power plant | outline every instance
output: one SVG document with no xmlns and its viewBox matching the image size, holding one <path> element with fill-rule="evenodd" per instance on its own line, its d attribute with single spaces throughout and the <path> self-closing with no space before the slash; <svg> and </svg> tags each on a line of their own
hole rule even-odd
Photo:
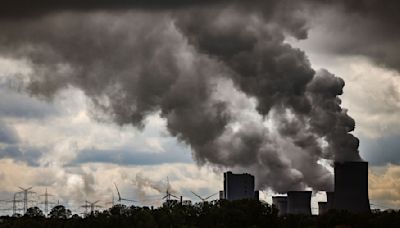
<svg viewBox="0 0 400 228">
<path fill-rule="evenodd" d="M 255 180 L 253 175 L 247 173 L 241 174 L 233 174 L 233 173 L 229 171 L 224 173 L 224 189 L 222 193 L 220 193 L 220 198 L 222 195 L 221 199 L 225 199 L 230 201 L 234 200 L 247 199 L 259 199 L 259 192 L 255 190 Z"/>
<path fill-rule="evenodd" d="M 340 210 L 345 210 L 354 213 L 369 213 L 371 212 L 368 194 L 368 162 L 360 161 L 348 161 L 346 162 L 335 162 L 334 167 L 334 192 L 327 192 L 327 202 L 319 202 L 318 204 L 319 214 L 323 214 L 331 209 Z M 311 191 L 287 191 L 287 197 L 281 196 L 275 196 L 272 198 L 272 202 L 279 211 L 279 215 L 292 214 L 300 214 L 311 215 L 311 208 L 310 204 L 311 200 Z"/>
<path fill-rule="evenodd" d="M 334 192 L 326 192 L 327 202 L 318 202 L 318 208 L 319 214 L 323 214 L 332 209 L 337 210 L 345 210 L 354 213 L 369 213 L 371 212 L 368 194 L 368 162 L 360 161 L 349 161 L 345 162 L 334 162 Z M 223 190 L 219 192 L 220 199 L 223 199 L 231 201 L 245 199 L 259 199 L 259 191 L 255 190 L 255 177 L 249 173 L 235 174 L 229 171 L 224 173 Z M 279 210 L 278 215 L 283 216 L 290 214 L 295 214 L 312 215 L 311 201 L 312 191 L 288 191 L 286 196 L 272 196 L 272 205 Z M 13 205 L 13 214 L 16 214 L 19 209 L 16 204 L 23 201 L 23 208 L 20 209 L 25 213 L 28 207 L 28 196 L 32 193 L 31 188 L 19 188 L 23 191 L 16 192 L 12 201 Z M 167 177 L 167 187 L 166 192 L 162 199 L 166 201 L 166 205 L 172 205 L 178 203 L 178 199 L 180 199 L 180 203 L 189 206 L 191 202 L 184 200 L 182 196 L 179 198 L 171 193 L 169 181 Z M 123 198 L 116 183 L 113 184 L 118 195 L 117 203 L 128 202 L 138 202 L 134 200 Z M 212 197 L 219 193 L 214 193 L 203 197 L 193 191 L 190 192 L 205 203 Z M 92 213 L 97 206 L 97 202 L 92 202 L 86 201 L 82 208 L 90 209 Z M 44 196 L 45 213 L 48 213 L 49 195 L 46 190 Z M 114 204 L 114 200 L 110 203 Z"/>
</svg>

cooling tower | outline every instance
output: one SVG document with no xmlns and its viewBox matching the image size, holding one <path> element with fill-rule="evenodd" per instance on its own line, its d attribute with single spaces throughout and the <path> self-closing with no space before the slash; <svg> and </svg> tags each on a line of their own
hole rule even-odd
<svg viewBox="0 0 400 228">
<path fill-rule="evenodd" d="M 339 210 L 346 210 L 355 213 L 370 213 L 370 207 L 368 195 L 368 163 L 363 161 L 359 162 L 335 162 L 335 192 L 334 196 L 333 205 L 334 209 Z"/>
<path fill-rule="evenodd" d="M 286 194 L 288 194 L 287 201 L 287 213 L 290 214 L 300 214 L 311 215 L 311 191 L 290 191 Z"/>
<path fill-rule="evenodd" d="M 330 208 L 334 207 L 333 206 L 335 193 L 333 192 L 326 192 L 327 201 L 329 209 Z"/>
<path fill-rule="evenodd" d="M 285 196 L 273 196 L 272 199 L 272 205 L 274 205 L 278 210 L 278 216 L 281 216 L 286 214 L 287 212 L 287 197 Z"/>
<path fill-rule="evenodd" d="M 318 214 L 320 215 L 325 214 L 328 210 L 328 203 L 326 202 L 318 202 Z"/>
<path fill-rule="evenodd" d="M 320 215 L 325 213 L 332 209 L 333 209 L 334 197 L 334 192 L 326 192 L 326 194 L 327 202 L 318 202 L 318 206 L 319 212 Z"/>
</svg>

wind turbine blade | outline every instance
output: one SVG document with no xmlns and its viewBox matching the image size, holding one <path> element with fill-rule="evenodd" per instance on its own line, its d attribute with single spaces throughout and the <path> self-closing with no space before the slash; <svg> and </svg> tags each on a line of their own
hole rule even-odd
<svg viewBox="0 0 400 228">
<path fill-rule="evenodd" d="M 101 201 L 99 200 L 96 201 L 92 203 L 94 205 L 98 203 L 99 202 Z"/>
<path fill-rule="evenodd" d="M 119 200 L 120 202 L 121 200 L 121 196 L 118 188 L 115 182 L 114 181 L 115 188 L 116 188 Z"/>
<path fill-rule="evenodd" d="M 180 199 L 180 198 L 174 195 L 171 194 L 169 195 L 175 198 Z"/>
<path fill-rule="evenodd" d="M 33 188 L 34 187 L 30 187 L 25 190 L 29 190 Z"/>
<path fill-rule="evenodd" d="M 17 187 L 19 188 L 23 191 L 25 191 L 25 189 L 21 187 Z"/>
<path fill-rule="evenodd" d="M 205 198 L 205 200 L 206 200 L 218 194 L 219 193 L 215 193 Z"/>
<path fill-rule="evenodd" d="M 162 198 L 163 199 L 164 199 L 168 197 L 168 195 L 167 195 Z"/>
<path fill-rule="evenodd" d="M 123 199 L 121 200 L 132 202 L 138 202 L 138 201 L 127 199 Z"/>
<path fill-rule="evenodd" d="M 190 192 L 195 195 L 197 197 L 202 200 L 204 200 L 202 197 L 192 191 Z"/>
</svg>

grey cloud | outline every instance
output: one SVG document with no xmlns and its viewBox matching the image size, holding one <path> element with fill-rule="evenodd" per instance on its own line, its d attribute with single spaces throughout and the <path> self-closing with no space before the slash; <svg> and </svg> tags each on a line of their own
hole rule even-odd
<svg viewBox="0 0 400 228">
<path fill-rule="evenodd" d="M 161 194 L 165 194 L 168 188 L 169 193 L 176 194 L 176 190 L 172 187 L 170 183 L 165 181 L 155 181 L 145 176 L 140 173 L 137 173 L 133 182 L 136 187 L 136 189 L 135 193 L 137 197 L 145 203 L 149 201 L 148 197 L 146 197 L 146 188 L 150 188 L 155 190 L 159 193 Z M 160 198 L 163 196 L 159 197 Z"/>
<path fill-rule="evenodd" d="M 59 112 L 53 105 L 46 102 L 47 101 L 42 101 L 25 93 L 19 93 L 9 88 L 0 87 L 0 117 L 22 118 L 29 119 L 33 118 L 37 119 L 41 119 L 59 114 Z"/>
<path fill-rule="evenodd" d="M 398 165 L 400 162 L 399 147 L 400 149 L 400 135 L 396 134 L 374 138 L 364 137 L 360 137 L 361 141 L 360 146 L 360 150 L 364 157 L 369 161 L 371 165 L 378 166 L 384 166 L 389 163 Z"/>
<path fill-rule="evenodd" d="M 0 143 L 10 144 L 14 144 L 19 142 L 19 137 L 17 131 L 12 127 L 0 121 Z"/>
<path fill-rule="evenodd" d="M 0 148 L 0 159 L 8 158 L 20 162 L 24 162 L 28 164 L 30 166 L 39 166 L 39 160 L 45 151 L 43 148 L 26 147 L 22 147 L 18 145 L 9 145 L 2 148 Z"/>
<path fill-rule="evenodd" d="M 79 152 L 77 157 L 67 165 L 74 166 L 79 164 L 90 163 L 110 163 L 122 165 L 150 165 L 170 163 L 190 163 L 192 159 L 190 155 L 187 151 L 178 150 L 155 153 L 151 151 L 137 151 L 133 149 L 126 148 L 105 150 L 103 149 L 92 149 L 86 149 Z"/>
</svg>

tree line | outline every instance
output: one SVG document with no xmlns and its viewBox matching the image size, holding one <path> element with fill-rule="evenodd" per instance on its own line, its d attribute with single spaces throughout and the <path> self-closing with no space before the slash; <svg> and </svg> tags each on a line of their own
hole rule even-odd
<svg viewBox="0 0 400 228">
<path fill-rule="evenodd" d="M 353 214 L 343 211 L 330 211 L 327 213 L 319 216 L 313 215 L 311 216 L 299 215 L 278 216 L 278 211 L 275 207 L 263 202 L 255 200 L 248 200 L 232 201 L 221 200 L 217 201 L 198 203 L 191 205 L 183 205 L 177 202 L 173 202 L 165 203 L 162 207 L 156 208 L 129 206 L 118 204 L 104 211 L 97 211 L 81 216 L 77 214 L 72 214 L 70 210 L 61 205 L 54 206 L 47 217 L 38 207 L 29 208 L 24 215 L 4 216 L 0 217 L 0 227 L 31 227 L 46 228 L 61 227 L 66 228 L 83 227 L 97 227 L 101 228 L 116 227 L 164 228 L 169 228 L 173 227 L 182 228 L 207 228 L 214 227 L 218 228 L 243 227 L 286 227 L 290 228 L 305 227 L 399 227 L 400 221 L 400 212 L 392 210 L 390 211 L 375 211 L 369 214 Z"/>
</svg>

